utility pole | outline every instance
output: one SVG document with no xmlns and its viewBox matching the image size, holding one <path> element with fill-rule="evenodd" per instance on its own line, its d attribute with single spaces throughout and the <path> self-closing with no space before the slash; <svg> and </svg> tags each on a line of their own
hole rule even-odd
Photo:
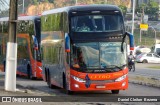
<svg viewBox="0 0 160 105">
<path fill-rule="evenodd" d="M 17 47 L 16 38 L 17 30 L 16 32 L 17 28 L 17 12 L 18 0 L 10 0 L 9 18 L 9 42 L 7 44 L 7 49 L 6 62 L 5 83 L 5 90 L 8 91 L 16 91 L 16 76 L 17 60 Z"/>
<path fill-rule="evenodd" d="M 144 7 L 142 7 L 142 11 L 141 18 L 141 24 L 144 23 Z M 142 30 L 140 28 L 140 43 L 141 45 L 142 35 Z"/>
<path fill-rule="evenodd" d="M 23 1 L 23 8 L 22 6 L 23 10 L 22 8 L 22 14 L 26 14 L 24 12 L 24 0 Z"/>
<path fill-rule="evenodd" d="M 78 3 L 78 0 L 76 0 L 75 5 L 79 4 Z"/>
<path fill-rule="evenodd" d="M 134 23 L 135 11 L 135 2 L 137 1 L 133 0 L 133 6 L 132 13 L 133 11 L 132 16 L 132 32 L 131 32 L 133 36 L 134 32 Z"/>
</svg>

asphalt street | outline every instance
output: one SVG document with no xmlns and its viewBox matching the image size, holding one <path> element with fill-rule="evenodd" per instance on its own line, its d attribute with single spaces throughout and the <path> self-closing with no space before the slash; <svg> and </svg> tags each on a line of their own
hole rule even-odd
<svg viewBox="0 0 160 105">
<path fill-rule="evenodd" d="M 17 77 L 17 91 L 16 93 L 12 92 L 5 92 L 4 89 L 4 77 L 1 76 L 0 80 L 0 96 L 8 96 L 6 95 L 19 96 L 54 96 L 56 97 L 52 97 L 47 98 L 47 101 L 49 98 L 51 99 L 56 98 L 60 99 L 60 101 L 61 103 L 54 102 L 50 103 L 44 103 L 42 104 L 49 105 L 60 105 L 64 104 L 69 105 L 127 105 L 131 105 L 127 103 L 118 103 L 110 102 L 112 103 L 101 102 L 102 98 L 104 102 L 105 97 L 106 98 L 113 97 L 134 96 L 160 96 L 159 92 L 160 90 L 160 88 L 158 88 L 147 86 L 131 83 L 129 83 L 129 87 L 127 90 L 123 90 L 118 94 L 112 94 L 111 91 L 107 91 L 91 92 L 78 92 L 72 95 L 66 95 L 64 89 L 57 88 L 53 89 L 50 89 L 47 85 L 47 83 L 42 80 L 30 80 L 24 77 Z M 156 66 L 155 64 L 136 64 L 136 71 L 134 72 L 129 72 L 129 74 L 134 74 L 135 76 L 137 72 L 137 74 L 142 74 L 147 73 L 144 75 L 148 75 L 156 76 L 159 71 L 160 70 L 151 69 L 147 69 L 148 65 L 151 66 L 155 65 Z M 88 99 L 84 97 L 90 97 L 93 102 L 81 102 L 82 97 L 83 98 L 86 100 Z M 159 103 L 144 103 L 147 105 L 159 105 Z M 142 105 L 139 103 L 133 102 L 135 103 L 130 103 L 133 105 Z M 69 101 L 73 101 L 74 102 L 62 103 L 67 100 L 65 99 L 71 99 L 66 101 Z M 13 105 L 11 104 L 5 104 L 8 105 Z M 94 102 L 97 100 L 99 102 Z M 93 99 L 91 98 L 94 97 Z M 32 105 L 31 103 L 30 105 Z M 77 103 L 78 102 L 80 103 Z"/>
<path fill-rule="evenodd" d="M 157 78 L 160 79 L 160 69 L 154 69 L 149 67 L 160 66 L 160 64 L 147 64 L 149 63 L 145 64 L 141 63 L 136 63 L 135 67 L 136 69 L 136 71 L 134 72 L 129 72 L 129 74 L 136 75 L 148 76 L 153 78 Z"/>
</svg>

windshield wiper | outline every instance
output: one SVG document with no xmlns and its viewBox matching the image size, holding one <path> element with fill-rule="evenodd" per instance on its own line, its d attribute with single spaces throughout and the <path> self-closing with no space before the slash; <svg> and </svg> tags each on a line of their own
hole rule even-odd
<svg viewBox="0 0 160 105">
<path fill-rule="evenodd" d="M 123 44 L 124 44 L 126 36 L 127 36 L 125 33 L 122 39 L 121 48 L 121 52 L 124 52 Z"/>
<path fill-rule="evenodd" d="M 88 67 L 84 68 L 82 67 L 78 70 L 83 71 L 88 71 L 89 69 L 90 72 L 116 72 L 121 70 L 127 65 L 125 64 L 120 66 L 114 65 L 108 65 L 107 67 L 101 68 L 96 67 L 98 68 L 86 68 Z M 105 71 L 103 71 L 103 70 L 104 70 Z"/>
<path fill-rule="evenodd" d="M 127 64 L 125 64 L 121 66 L 113 65 L 109 65 L 108 67 L 112 69 L 116 68 L 120 69 L 118 71 L 123 69 L 126 65 Z M 115 71 L 117 71 L 116 69 Z"/>
<path fill-rule="evenodd" d="M 106 68 L 113 68 L 111 69 L 115 68 L 122 69 L 122 68 L 116 65 L 110 65 Z"/>
</svg>

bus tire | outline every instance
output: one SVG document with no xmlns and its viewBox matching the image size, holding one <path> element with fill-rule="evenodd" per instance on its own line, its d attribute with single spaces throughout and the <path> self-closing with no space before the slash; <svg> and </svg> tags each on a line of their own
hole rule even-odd
<svg viewBox="0 0 160 105">
<path fill-rule="evenodd" d="M 29 80 L 31 78 L 31 74 L 30 65 L 27 65 L 27 76 Z"/>
<path fill-rule="evenodd" d="M 30 65 L 27 65 L 27 75 L 28 79 L 35 80 L 36 78 L 37 77 L 33 77 L 31 70 L 31 69 Z"/>
<path fill-rule="evenodd" d="M 73 91 L 67 90 L 66 89 L 66 94 L 69 95 L 73 95 L 75 93 Z"/>
<path fill-rule="evenodd" d="M 16 77 L 20 77 L 20 75 L 18 74 L 16 74 Z"/>
<path fill-rule="evenodd" d="M 48 80 L 48 73 L 45 67 L 45 82 L 49 81 Z"/>
<path fill-rule="evenodd" d="M 51 84 L 51 77 L 48 69 L 48 74 L 47 78 L 48 76 L 47 83 L 49 88 L 55 88 L 55 86 Z"/>
<path fill-rule="evenodd" d="M 119 94 L 119 90 L 111 90 L 112 94 Z"/>
<path fill-rule="evenodd" d="M 65 93 L 68 95 L 73 95 L 75 93 L 72 91 L 68 90 L 67 86 L 66 77 L 64 73 L 63 74 L 63 88 L 65 89 Z"/>
</svg>

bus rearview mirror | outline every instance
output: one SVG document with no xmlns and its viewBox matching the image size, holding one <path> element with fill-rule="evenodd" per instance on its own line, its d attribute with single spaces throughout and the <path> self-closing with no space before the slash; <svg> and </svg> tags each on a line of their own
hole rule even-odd
<svg viewBox="0 0 160 105">
<path fill-rule="evenodd" d="M 65 37 L 65 52 L 70 52 L 70 38 L 68 34 L 66 32 Z"/>
<path fill-rule="evenodd" d="M 134 37 L 131 33 L 127 32 L 126 31 L 126 35 L 129 37 L 130 49 L 130 50 L 134 50 Z"/>
</svg>

